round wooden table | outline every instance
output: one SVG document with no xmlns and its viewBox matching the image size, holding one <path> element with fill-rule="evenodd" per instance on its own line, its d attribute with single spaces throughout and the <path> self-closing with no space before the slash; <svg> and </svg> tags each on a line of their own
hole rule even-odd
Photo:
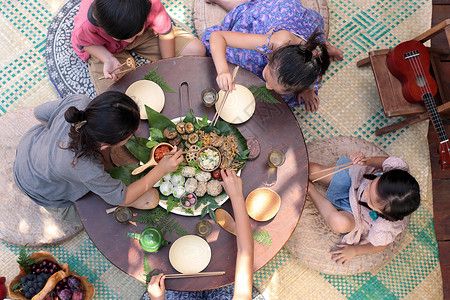
<svg viewBox="0 0 450 300">
<path fill-rule="evenodd" d="M 260 244 L 255 241 L 254 270 L 260 269 L 276 255 L 290 237 L 299 220 L 306 196 L 308 175 L 308 161 L 305 143 L 301 130 L 292 112 L 283 100 L 277 96 L 281 103 L 277 104 L 264 103 L 257 99 L 255 113 L 249 121 L 236 126 L 245 137 L 253 136 L 257 138 L 261 147 L 261 154 L 256 160 L 248 162 L 242 171 L 244 197 L 253 190 L 262 187 L 269 187 L 278 193 L 282 200 L 280 209 L 274 218 L 265 222 L 251 221 L 253 232 L 263 230 L 269 232 L 272 242 L 269 247 Z M 138 241 L 127 237 L 127 232 L 141 232 L 147 224 L 135 223 L 122 224 L 115 221 L 112 214 L 106 214 L 105 210 L 111 207 L 97 195 L 90 193 L 75 203 L 77 209 L 86 231 L 96 246 L 106 258 L 123 271 L 141 281 L 144 267 L 144 253 L 152 269 L 160 269 L 166 274 L 177 273 L 169 261 L 168 254 L 170 246 L 165 246 L 155 253 L 145 253 L 140 247 Z M 208 108 L 202 105 L 200 96 L 203 89 L 213 87 L 218 90 L 215 80 L 216 74 L 212 59 L 207 57 L 183 57 L 158 61 L 140 67 L 117 82 L 109 89 L 124 92 L 130 84 L 143 78 L 145 74 L 158 67 L 157 73 L 177 92 L 181 81 L 189 82 L 191 103 L 196 116 L 208 115 L 209 121 L 213 118 L 215 111 L 214 107 Z M 236 254 L 236 238 L 206 216 L 212 225 L 212 233 L 205 238 L 211 248 L 212 255 L 210 263 L 204 271 L 226 271 L 225 275 L 221 276 L 185 279 L 166 279 L 166 289 L 185 291 L 197 291 L 217 288 L 234 282 Z M 162 113 L 170 119 L 185 115 L 188 110 L 187 98 L 183 99 L 183 111 L 180 112 L 178 93 L 165 93 L 166 101 Z M 240 68 L 235 82 L 248 87 L 252 85 L 261 86 L 264 82 L 252 73 Z M 282 150 L 286 155 L 286 162 L 280 168 L 269 168 L 266 155 L 274 148 Z M 200 220 L 200 216 L 190 217 L 171 214 L 189 233 L 195 234 L 195 224 Z M 141 135 L 148 134 L 148 122 L 142 121 L 140 131 Z M 231 202 L 227 201 L 222 207 L 232 214 Z M 167 233 L 165 238 L 172 242 L 178 238 L 176 234 L 172 237 Z M 235 66 L 230 64 L 230 71 Z"/>
</svg>

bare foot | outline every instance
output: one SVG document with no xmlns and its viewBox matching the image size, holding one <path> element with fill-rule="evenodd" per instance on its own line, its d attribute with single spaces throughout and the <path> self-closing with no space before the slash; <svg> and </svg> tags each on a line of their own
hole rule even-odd
<svg viewBox="0 0 450 300">
<path fill-rule="evenodd" d="M 343 52 L 336 47 L 332 46 L 329 42 L 326 42 L 327 52 L 328 50 L 329 55 L 331 60 L 336 61 L 342 60 L 343 58 Z"/>
</svg>

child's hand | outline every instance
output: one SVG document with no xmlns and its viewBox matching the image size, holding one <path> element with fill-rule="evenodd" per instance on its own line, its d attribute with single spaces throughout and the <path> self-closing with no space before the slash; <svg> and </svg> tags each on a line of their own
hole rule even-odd
<svg viewBox="0 0 450 300">
<path fill-rule="evenodd" d="M 171 153 L 175 153 L 172 155 L 163 157 L 158 164 L 157 167 L 162 169 L 163 170 L 165 174 L 173 172 L 177 170 L 180 163 L 183 162 L 184 158 L 182 154 L 183 150 L 184 149 L 181 149 L 177 151 L 177 147 L 175 145 L 171 152 Z"/>
<path fill-rule="evenodd" d="M 221 74 L 220 72 L 216 78 L 216 81 L 220 89 L 226 91 L 230 90 L 230 92 L 235 89 L 234 81 L 232 79 L 232 74 L 229 72 L 222 72 Z"/>
<path fill-rule="evenodd" d="M 301 104 L 301 99 L 302 97 L 305 105 L 305 110 L 308 112 L 316 112 L 318 109 L 318 105 L 319 107 L 320 100 L 318 96 L 314 91 L 315 90 L 311 87 L 305 91 L 301 93 L 298 95 L 297 99 Z"/>
<path fill-rule="evenodd" d="M 221 170 L 221 176 L 223 180 L 221 183 L 224 188 L 230 199 L 235 199 L 238 197 L 243 197 L 242 188 L 242 182 L 241 178 L 237 176 L 235 171 L 233 170 Z"/>
<path fill-rule="evenodd" d="M 366 165 L 366 162 L 362 160 L 366 157 L 365 156 L 362 152 L 355 152 L 357 153 L 352 153 L 349 158 L 354 163 L 352 164 L 357 164 L 362 166 Z"/>
<path fill-rule="evenodd" d="M 160 274 L 152 277 L 148 285 L 147 290 L 152 300 L 164 300 L 165 298 L 165 278 L 164 274 Z"/>
<path fill-rule="evenodd" d="M 104 65 L 103 70 L 105 79 L 110 79 L 114 80 L 114 81 L 118 79 L 118 77 L 114 72 L 113 74 L 113 70 L 119 67 L 122 64 L 113 56 L 109 57 L 104 63 Z M 116 71 L 114 71 L 115 72 L 121 71 L 120 70 L 120 69 Z"/>
<path fill-rule="evenodd" d="M 354 245 L 341 244 L 337 244 L 339 245 L 335 245 L 340 248 L 339 249 L 330 251 L 331 256 L 331 260 L 338 264 L 342 264 L 344 265 L 351 261 L 351 260 L 355 255 L 356 257 L 356 250 Z"/>
<path fill-rule="evenodd" d="M 332 46 L 327 40 L 326 44 L 327 50 L 329 54 L 331 60 L 336 61 L 342 60 L 344 57 L 343 52 L 336 47 Z"/>
</svg>

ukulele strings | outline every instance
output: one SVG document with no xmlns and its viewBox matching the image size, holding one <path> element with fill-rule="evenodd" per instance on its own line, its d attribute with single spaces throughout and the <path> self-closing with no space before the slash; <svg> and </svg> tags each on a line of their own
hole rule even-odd
<svg viewBox="0 0 450 300">
<path fill-rule="evenodd" d="M 418 85 L 423 95 L 427 94 L 427 93 L 431 95 L 432 94 L 431 89 L 427 80 L 426 79 L 424 70 L 417 56 L 410 59 L 409 60 L 411 66 L 416 77 L 421 76 L 426 84 L 423 86 Z M 438 132 L 438 135 L 445 137 L 446 140 L 447 138 L 445 131 L 442 127 L 442 124 L 436 124 L 434 118 L 430 118 L 435 128 Z M 433 117 L 440 117 L 437 110 L 435 106 L 433 106 L 433 110 L 431 111 L 429 110 L 430 115 Z"/>
</svg>

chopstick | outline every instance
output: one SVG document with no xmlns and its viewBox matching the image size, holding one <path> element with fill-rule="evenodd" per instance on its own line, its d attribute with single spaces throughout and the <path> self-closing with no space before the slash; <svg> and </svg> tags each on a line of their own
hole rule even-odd
<svg viewBox="0 0 450 300">
<path fill-rule="evenodd" d="M 341 168 L 341 169 L 335 171 L 322 176 L 311 181 L 313 183 L 319 180 L 329 176 L 337 173 L 341 171 L 349 168 L 355 165 L 353 162 L 349 162 L 351 163 L 341 164 L 343 165 L 336 166 L 326 169 L 312 173 L 310 174 L 316 174 L 327 170 L 331 170 L 337 168 Z M 361 161 L 366 161 L 370 159 L 370 157 L 366 157 L 366 158 L 361 159 Z M 346 167 L 342 168 L 341 167 L 345 166 Z"/>
<path fill-rule="evenodd" d="M 127 72 L 135 70 L 136 69 L 130 68 L 128 69 L 126 69 L 119 72 L 113 74 L 117 75 Z M 103 76 L 98 79 L 100 80 L 107 79 Z"/>
<path fill-rule="evenodd" d="M 328 171 L 341 167 L 350 166 L 348 165 L 353 165 L 353 162 L 348 162 L 350 163 L 346 163 L 338 166 L 334 166 L 311 173 L 309 174 L 312 175 L 313 175 L 327 171 Z M 364 162 L 366 161 L 370 158 L 367 157 L 360 160 Z"/>
<path fill-rule="evenodd" d="M 176 154 L 176 152 L 174 153 L 170 152 L 166 152 L 162 154 L 165 156 L 171 156 L 175 154 Z M 185 154 L 190 153 L 197 152 L 199 151 L 188 150 L 190 151 L 184 151 L 180 154 Z"/>
<path fill-rule="evenodd" d="M 231 91 L 229 90 L 227 90 L 221 103 L 219 108 L 216 112 L 211 122 L 212 126 L 215 126 L 219 118 L 221 112 L 223 108 L 228 96 Z M 236 66 L 233 71 L 232 78 L 232 82 L 234 82 L 236 76 L 239 69 L 239 66 Z"/>
<path fill-rule="evenodd" d="M 200 273 L 182 274 L 169 274 L 165 275 L 165 278 L 168 279 L 183 278 L 202 277 L 213 276 L 224 275 L 225 273 L 225 271 L 219 271 L 215 272 L 206 272 Z"/>
</svg>

